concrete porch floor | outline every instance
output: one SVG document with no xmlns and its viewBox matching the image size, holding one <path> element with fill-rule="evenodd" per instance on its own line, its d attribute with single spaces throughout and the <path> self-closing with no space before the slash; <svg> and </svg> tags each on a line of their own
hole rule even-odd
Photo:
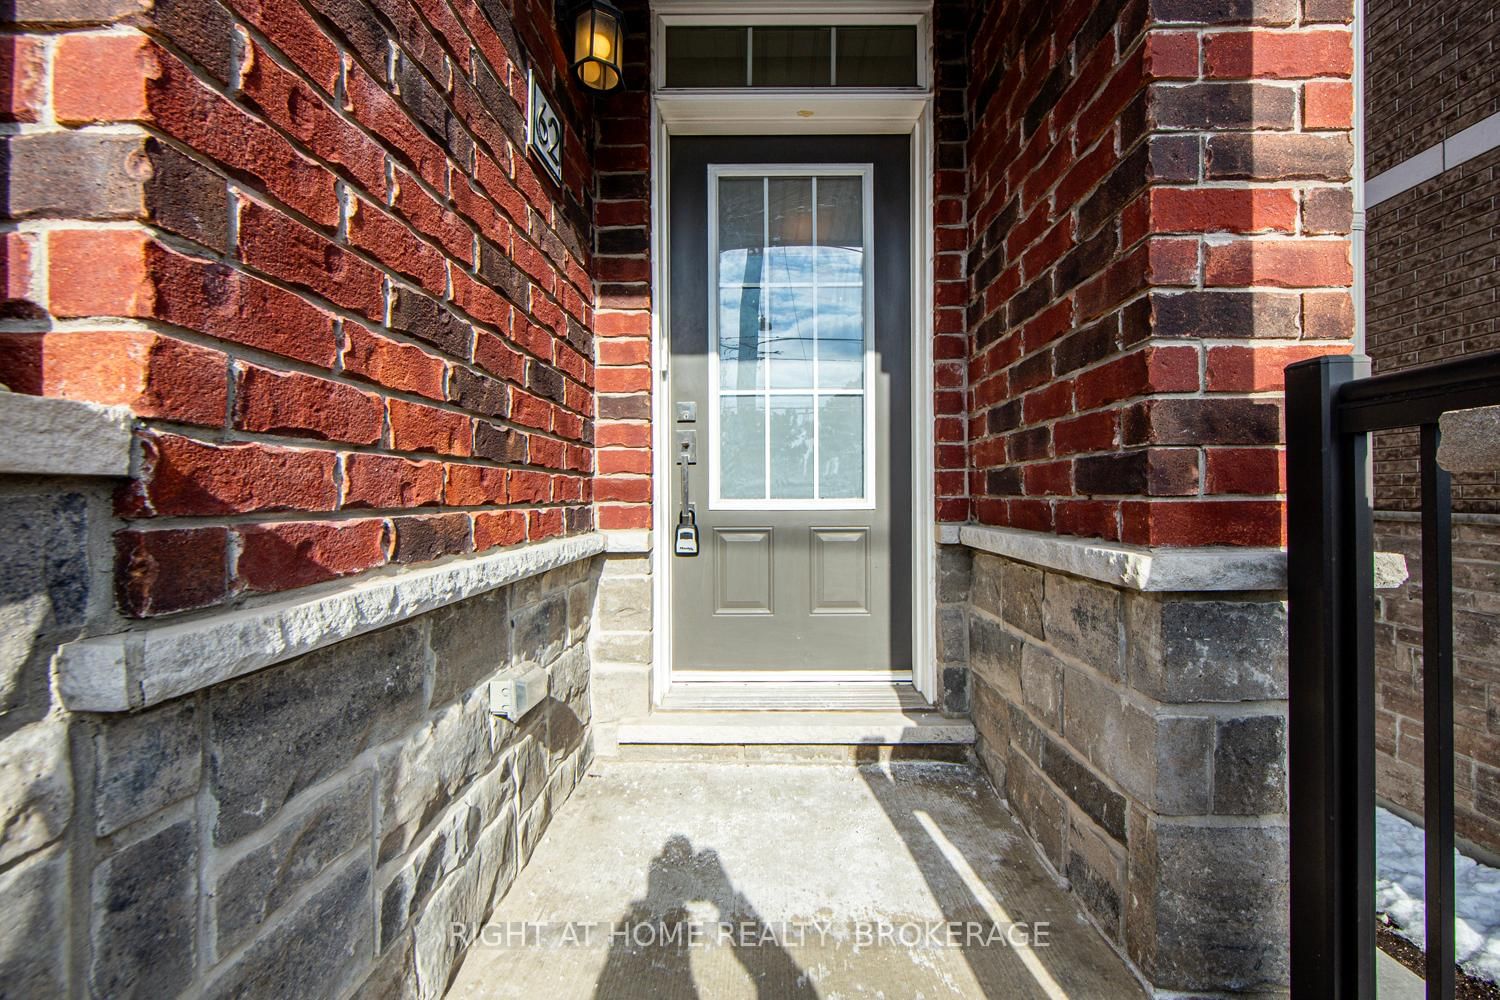
<svg viewBox="0 0 1500 1000">
<path fill-rule="evenodd" d="M 454 998 L 813 998 L 1078 998 L 1112 1000 L 1146 995 L 1134 976 L 1050 875 L 985 778 L 968 764 L 906 762 L 860 765 L 670 762 L 600 762 L 559 812 L 529 863 L 468 953 L 447 995 Z M 1005 937 L 1037 933 L 1037 947 L 1011 947 Z M 878 939 L 882 928 L 906 942 Z"/>
</svg>

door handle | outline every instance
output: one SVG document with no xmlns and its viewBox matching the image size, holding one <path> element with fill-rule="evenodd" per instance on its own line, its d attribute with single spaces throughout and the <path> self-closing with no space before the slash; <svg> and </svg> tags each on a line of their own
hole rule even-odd
<svg viewBox="0 0 1500 1000">
<path fill-rule="evenodd" d="M 691 502 L 689 464 L 696 464 L 696 433 L 691 431 L 679 431 L 677 435 L 678 444 L 677 463 L 680 470 L 681 484 L 681 507 L 678 521 L 674 534 L 674 554 L 678 556 L 696 557 L 699 552 L 698 529 L 696 523 L 696 514 Z"/>
</svg>

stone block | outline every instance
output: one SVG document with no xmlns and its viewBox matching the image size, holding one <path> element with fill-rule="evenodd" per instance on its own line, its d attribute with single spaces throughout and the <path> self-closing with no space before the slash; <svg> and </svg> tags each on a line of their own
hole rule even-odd
<svg viewBox="0 0 1500 1000">
<path fill-rule="evenodd" d="M 41 496 L 21 495 L 0 498 L 0 711 L 9 711 L 33 699 L 43 705 L 48 694 L 48 661 L 52 651 L 50 641 L 77 630 L 86 618 L 90 592 L 89 562 L 87 556 L 87 500 L 82 494 L 70 493 Z"/>
<path fill-rule="evenodd" d="M 955 666 L 942 666 L 940 679 L 942 694 L 940 708 L 946 715 L 957 716 L 968 715 L 970 708 L 969 686 L 970 673 L 966 662 Z"/>
<path fill-rule="evenodd" d="M 977 613 L 969 615 L 969 663 L 976 677 L 993 687 L 999 694 L 1013 701 L 1019 701 L 1021 694 L 1021 641 L 992 618 Z"/>
<path fill-rule="evenodd" d="M 1126 798 L 1116 791 L 1093 769 L 1064 745 L 1038 726 L 1018 707 L 1012 705 L 1010 713 L 1012 744 L 1023 752 L 1062 792 L 1077 807 L 1106 833 L 1123 843 L 1125 837 Z"/>
<path fill-rule="evenodd" d="M 419 720 L 423 707 L 428 654 L 425 623 L 420 620 L 354 638 L 215 688 L 209 697 L 210 789 L 218 804 L 214 843 L 224 845 L 267 824 L 292 796 L 338 771 L 362 751 L 396 737 Z"/>
<path fill-rule="evenodd" d="M 620 578 L 601 580 L 598 588 L 596 610 L 596 621 L 599 628 L 612 631 L 649 631 L 652 626 L 652 604 L 651 581 L 646 578 Z"/>
<path fill-rule="evenodd" d="M 987 553 L 975 552 L 973 556 L 970 590 L 970 603 L 998 619 L 1002 614 L 1003 571 L 1007 561 L 999 557 Z"/>
<path fill-rule="evenodd" d="M 467 801 L 451 809 L 441 817 L 428 835 L 413 847 L 401 861 L 399 866 L 379 890 L 379 924 L 378 949 L 384 951 L 422 910 L 433 891 L 445 878 L 461 869 L 473 852 L 481 827 L 479 810 Z"/>
<path fill-rule="evenodd" d="M 1125 879 L 1125 867 L 1123 849 L 1098 833 L 1092 826 L 1072 817 L 1067 838 L 1067 860 L 1064 874 L 1068 877 L 1071 889 L 1112 940 L 1119 941 Z"/>
<path fill-rule="evenodd" d="M 185 698 L 139 714 L 100 716 L 93 740 L 95 779 L 95 832 L 102 837 L 192 794 L 198 789 L 201 771 L 202 750 L 196 701 Z"/>
<path fill-rule="evenodd" d="M 489 769 L 494 759 L 487 694 L 479 691 L 438 711 L 399 744 L 382 752 L 379 764 L 379 815 L 376 833 L 380 863 L 404 853 L 426 823 L 456 798 L 477 775 Z"/>
<path fill-rule="evenodd" d="M 0 740 L 0 864 L 7 864 L 41 848 L 62 835 L 72 815 L 74 803 L 67 726 L 62 717 L 53 716 L 20 728 Z"/>
<path fill-rule="evenodd" d="M 1122 605 L 1121 593 L 1116 589 L 1065 575 L 1048 572 L 1045 577 L 1042 617 L 1047 641 L 1057 649 L 1112 677 L 1120 676 Z"/>
<path fill-rule="evenodd" d="M 398 936 L 397 940 L 378 957 L 374 969 L 366 980 L 352 996 L 350 1000 L 415 1000 L 417 989 L 413 935 L 409 933 Z"/>
<path fill-rule="evenodd" d="M 971 717 L 976 729 L 977 742 L 982 747 L 987 747 L 998 756 L 1002 764 L 1011 741 L 1010 730 L 1010 709 L 1004 698 L 987 683 L 977 678 L 970 688 L 971 706 Z"/>
<path fill-rule="evenodd" d="M 594 667 L 591 679 L 592 711 L 595 718 L 610 721 L 645 716 L 650 711 L 650 668 L 646 665 L 603 663 Z"/>
<path fill-rule="evenodd" d="M 414 951 L 416 962 L 417 995 L 424 1000 L 434 1000 L 442 995 L 461 952 L 461 940 L 454 932 L 455 925 L 465 926 L 472 937 L 496 900 L 508 890 L 518 868 L 513 816 L 508 813 L 482 831 L 474 856 L 462 869 L 439 886 L 416 920 L 414 931 Z"/>
<path fill-rule="evenodd" d="M 1126 661 L 1130 686 L 1149 696 L 1168 703 L 1220 702 L 1285 699 L 1287 690 L 1286 608 L 1283 601 L 1204 601 L 1133 593 L 1126 603 Z"/>
<path fill-rule="evenodd" d="M 968 634 L 967 614 L 962 606 L 938 608 L 936 613 L 937 621 L 937 660 L 942 663 L 962 663 L 968 660 Z"/>
<path fill-rule="evenodd" d="M 1046 636 L 1043 615 L 1044 589 L 1044 574 L 1042 570 L 1025 564 L 1005 560 L 1001 575 L 1002 597 L 1002 619 L 1008 623 L 1040 640 Z"/>
<path fill-rule="evenodd" d="M 969 596 L 972 567 L 972 550 L 962 545 L 939 545 L 937 559 L 937 600 L 939 604 L 965 602 Z"/>
<path fill-rule="evenodd" d="M 1455 411 L 1443 414 L 1440 421 L 1442 435 L 1438 453 L 1438 463 L 1449 472 L 1472 473 L 1490 473 L 1500 470 L 1500 405 Z"/>
<path fill-rule="evenodd" d="M 366 769 L 286 820 L 271 840 L 231 863 L 217 879 L 213 891 L 218 955 L 226 955 L 255 936 L 258 931 L 298 890 L 314 880 L 354 847 L 370 843 L 373 774 Z"/>
<path fill-rule="evenodd" d="M 513 596 L 511 649 L 513 664 L 519 667 L 546 666 L 563 651 L 567 636 L 567 610 L 565 593 L 555 592 L 543 596 L 535 602 L 519 607 L 515 606 Z"/>
<path fill-rule="evenodd" d="M 334 997 L 348 991 L 367 970 L 372 948 L 369 857 L 358 851 L 352 859 L 338 869 L 294 911 L 263 934 L 209 985 L 204 994 L 207 998 L 274 997 Z"/>
<path fill-rule="evenodd" d="M 35 854 L 0 873 L 0 898 L 6 901 L 0 909 L 0 990 L 6 997 L 60 997 L 68 994 L 66 965 L 68 865 L 61 846 Z"/>
<path fill-rule="evenodd" d="M 1068 743 L 1130 796 L 1158 813 L 1197 815 L 1208 812 L 1211 780 L 1209 768 L 1214 731 L 1212 719 L 1186 716 L 1157 715 L 1123 698 L 1110 683 L 1081 670 L 1069 670 L 1064 677 L 1064 736 Z"/>
<path fill-rule="evenodd" d="M 1067 819 L 1066 808 L 1061 797 L 1049 786 L 1026 756 L 1013 748 L 1006 759 L 1005 774 L 1005 789 L 1006 797 L 1017 817 L 1035 840 L 1045 856 L 1057 871 L 1062 872 L 1066 866 L 1064 847 Z"/>
<path fill-rule="evenodd" d="M 586 639 L 590 627 L 595 597 L 595 586 L 592 580 L 584 580 L 570 585 L 567 591 L 568 625 L 568 643 L 573 644 Z"/>
<path fill-rule="evenodd" d="M 615 554 L 611 553 L 604 559 L 600 572 L 601 579 L 609 579 L 625 577 L 649 577 L 651 573 L 651 560 L 649 555 L 639 554 Z"/>
<path fill-rule="evenodd" d="M 1240 718 L 1219 720 L 1214 760 L 1213 812 L 1222 815 L 1260 815 L 1285 813 L 1287 809 L 1287 730 L 1285 717 L 1278 715 L 1259 715 Z"/>
<path fill-rule="evenodd" d="M 510 662 L 510 640 L 508 591 L 502 588 L 431 613 L 431 642 L 434 658 L 434 679 L 431 700 L 433 706 L 443 705 L 470 691 L 491 676 L 507 668 Z"/>
<path fill-rule="evenodd" d="M 595 661 L 620 664 L 647 665 L 653 663 L 653 637 L 651 632 L 608 632 L 595 628 L 589 635 L 589 645 Z"/>
<path fill-rule="evenodd" d="M 1222 992 L 1274 992 L 1285 988 L 1288 974 L 1289 854 L 1286 828 L 1277 826 L 1198 826 L 1136 817 L 1132 819 L 1128 873 L 1126 944 L 1129 955 L 1158 990 Z"/>
<path fill-rule="evenodd" d="M 92 959 L 89 975 L 91 995 L 115 998 L 176 996 L 194 977 L 198 951 L 196 943 L 198 880 L 197 836 L 194 822 L 185 818 L 119 851 L 99 865 L 93 874 Z"/>
<path fill-rule="evenodd" d="M 1021 683 L 1023 702 L 1035 717 L 1054 730 L 1060 732 L 1063 727 L 1063 664 L 1038 646 L 1023 644 L 1021 659 Z"/>
</svg>

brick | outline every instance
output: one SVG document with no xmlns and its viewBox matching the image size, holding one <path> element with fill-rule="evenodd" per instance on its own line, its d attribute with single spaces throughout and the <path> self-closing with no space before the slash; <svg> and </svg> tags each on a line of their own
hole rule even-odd
<svg viewBox="0 0 1500 1000">
<path fill-rule="evenodd" d="M 129 513 L 144 515 L 189 516 L 287 510 L 327 511 L 334 507 L 338 497 L 334 481 L 335 455 L 326 451 L 287 448 L 258 444 L 209 444 L 173 434 L 151 433 L 142 436 L 142 472 L 125 507 Z"/>
<path fill-rule="evenodd" d="M 1292 23 L 1298 15 L 1298 0 L 1150 0 L 1150 15 L 1158 21 L 1200 24 L 1228 24 L 1253 22 L 1258 24 L 1279 25 Z"/>
<path fill-rule="evenodd" d="M 1331 76 L 1350 76 L 1353 68 L 1352 40 L 1349 32 L 1341 29 L 1303 31 L 1272 31 L 1258 30 L 1208 33 L 1204 39 L 1204 66 L 1207 77 L 1296 79 Z"/>
<path fill-rule="evenodd" d="M 1270 495 L 1285 492 L 1285 468 L 1284 451 L 1271 448 L 1211 448 L 1205 450 L 1205 491 L 1214 494 L 1237 494 Z"/>
<path fill-rule="evenodd" d="M 383 410 L 379 397 L 342 384 L 299 373 L 278 372 L 252 365 L 242 365 L 238 371 L 234 419 L 236 428 L 254 432 L 310 437 L 361 444 L 373 444 L 380 440 L 383 428 Z"/>
<path fill-rule="evenodd" d="M 1310 188 L 1303 193 L 1303 232 L 1310 234 L 1348 234 L 1352 229 L 1353 216 L 1352 193 L 1347 187 L 1333 188 Z"/>
<path fill-rule="evenodd" d="M 390 327 L 427 343 L 449 354 L 466 359 L 470 357 L 474 331 L 470 324 L 458 317 L 433 298 L 414 290 L 398 287 L 391 290 Z"/>
<path fill-rule="evenodd" d="M 27 385 L 14 380 L 8 383 L 13 390 L 110 405 L 125 405 L 136 415 L 207 426 L 224 426 L 228 407 L 228 361 L 222 353 L 148 331 L 102 330 L 32 335 L 27 349 L 35 351 L 35 382 Z"/>
<path fill-rule="evenodd" d="M 1350 339 L 1354 333 L 1353 296 L 1347 292 L 1309 292 L 1301 295 L 1303 339 L 1316 340 Z"/>
<path fill-rule="evenodd" d="M 1332 130 L 1353 128 L 1353 87 L 1351 83 L 1331 81 L 1309 81 L 1303 85 L 1303 128 L 1310 130 L 1327 129 Z"/>
<path fill-rule="evenodd" d="M 392 147 L 400 159 L 436 189 L 442 189 L 446 181 L 447 161 L 443 149 L 424 134 L 411 121 L 396 101 L 369 73 L 374 67 L 359 67 L 347 56 L 346 95 L 345 107 L 357 121 Z M 355 4 L 358 0 L 333 0 L 337 2 Z M 381 53 L 381 79 L 383 75 L 384 57 Z"/>
<path fill-rule="evenodd" d="M 1219 338 L 1266 337 L 1294 339 L 1299 335 L 1300 299 L 1296 294 L 1255 291 L 1239 292 L 1187 292 L 1171 294 L 1152 294 L 1151 299 L 1154 333 L 1164 337 Z"/>
<path fill-rule="evenodd" d="M 551 500 L 551 478 L 544 473 L 527 470 L 509 470 L 507 488 L 511 503 L 545 503 Z M 595 489 L 596 495 L 601 499 L 611 499 L 600 492 L 600 485 L 596 484 Z"/>
<path fill-rule="evenodd" d="M 37 122 L 45 95 L 47 79 L 42 40 L 37 36 L 11 35 L 0 38 L 0 121 L 13 122 Z"/>
<path fill-rule="evenodd" d="M 1206 545 L 1277 546 L 1284 544 L 1284 506 L 1278 501 L 1155 501 L 1125 502 L 1122 509 L 1122 540 L 1132 544 L 1196 546 Z"/>
<path fill-rule="evenodd" d="M 286 216 L 256 202 L 241 200 L 239 229 L 239 258 L 249 266 L 294 285 L 308 289 L 335 304 L 359 313 L 376 322 L 383 320 L 385 309 L 382 276 L 376 268 Z"/>
<path fill-rule="evenodd" d="M 506 482 L 507 476 L 506 470 L 502 468 L 453 464 L 448 466 L 445 499 L 446 505 L 463 507 L 472 506 L 500 505 L 508 502 Z"/>
<path fill-rule="evenodd" d="M 509 412 L 509 399 L 508 390 L 504 383 L 466 368 L 455 367 L 451 375 L 448 390 L 448 397 L 450 401 L 471 412 L 492 417 L 505 418 Z"/>
<path fill-rule="evenodd" d="M 1353 145 L 1348 135 L 1237 133 L 1208 136 L 1205 149 L 1205 177 L 1210 180 L 1285 180 L 1308 179 L 1342 181 L 1350 179 L 1353 163 Z"/>
<path fill-rule="evenodd" d="M 415 461 L 394 457 L 355 453 L 345 457 L 343 469 L 344 495 L 340 506 L 346 509 L 357 508 L 394 509 L 436 505 L 442 502 L 444 487 L 444 469 L 441 463 L 433 461 Z"/>
<path fill-rule="evenodd" d="M 1265 285 L 1292 288 L 1327 286 L 1348 286 L 1352 280 L 1349 245 L 1346 241 L 1263 240 L 1210 245 L 1205 249 L 1204 280 L 1208 286 L 1232 286 Z"/>
<path fill-rule="evenodd" d="M 39 289 L 34 289 L 34 282 L 39 239 L 37 235 L 11 232 L 4 234 L 0 242 L 0 303 L 0 317 L 37 319 L 45 315 L 46 309 L 37 301 Z"/>
<path fill-rule="evenodd" d="M 1282 391 L 1284 387 L 1284 371 L 1288 365 L 1306 359 L 1332 353 L 1347 353 L 1347 349 L 1312 346 L 1280 347 L 1260 346 L 1255 347 L 1215 346 L 1208 350 L 1206 367 L 1207 389 L 1211 392 L 1253 392 Z"/>
<path fill-rule="evenodd" d="M 1157 233 L 1188 233 L 1229 232 L 1244 233 L 1277 232 L 1290 233 L 1296 231 L 1298 210 L 1295 192 L 1291 189 L 1155 188 L 1150 191 L 1150 229 Z"/>
<path fill-rule="evenodd" d="M 472 531 L 475 551 L 480 552 L 493 548 L 520 544 L 526 540 L 526 517 L 523 511 L 480 512 L 473 516 Z"/>
<path fill-rule="evenodd" d="M 562 534 L 565 527 L 563 512 L 557 509 L 545 510 L 534 510 L 527 511 L 527 525 L 528 539 L 532 541 L 539 541 Z"/>
<path fill-rule="evenodd" d="M 1193 79 L 1199 76 L 1199 43 L 1197 34 L 1192 32 L 1151 31 L 1146 37 L 1146 74 L 1153 79 Z"/>
<path fill-rule="evenodd" d="M 1156 399 L 1137 404 L 1125 412 L 1122 422 L 1122 442 L 1127 445 L 1141 444 L 1190 445 L 1215 444 L 1277 444 L 1281 442 L 1281 407 L 1277 401 L 1236 398 L 1205 398 Z"/>
<path fill-rule="evenodd" d="M 347 219 L 348 239 L 350 244 L 366 251 L 391 270 L 411 279 L 432 295 L 441 295 L 446 291 L 447 277 L 445 261 L 438 250 L 416 237 L 407 225 L 362 199 L 355 199 Z"/>
<path fill-rule="evenodd" d="M 1153 84 L 1150 90 L 1150 113 L 1154 126 L 1165 129 L 1227 130 L 1234 129 L 1290 129 L 1294 127 L 1298 98 L 1296 88 L 1264 83 L 1222 83 L 1217 82 L 1180 85 Z"/>
<path fill-rule="evenodd" d="M 222 527 L 148 531 L 126 530 L 115 535 L 117 560 L 116 591 L 121 611 L 131 617 L 150 617 L 215 605 L 225 600 L 228 593 L 228 531 Z"/>
<path fill-rule="evenodd" d="M 444 399 L 444 376 L 446 367 L 442 360 L 413 345 L 403 344 L 377 334 L 354 322 L 343 324 L 344 346 L 342 353 L 342 367 L 345 374 L 382 386 L 439 400 Z"/>
<path fill-rule="evenodd" d="M 528 440 L 526 435 L 514 429 L 499 426 L 483 421 L 476 421 L 473 434 L 473 453 L 475 457 L 509 463 L 525 463 L 528 459 Z"/>
<path fill-rule="evenodd" d="M 447 455 L 466 456 L 471 452 L 472 435 L 469 418 L 463 415 L 398 399 L 392 399 L 387 402 L 390 431 L 390 444 L 393 449 L 401 451 L 428 451 Z"/>
<path fill-rule="evenodd" d="M 262 47 L 252 42 L 246 48 L 245 61 L 241 69 L 241 88 L 248 102 L 274 124 L 297 139 L 303 148 L 373 195 L 382 196 L 386 193 L 385 158 L 380 147 L 334 110 L 322 97 L 272 60 Z"/>
<path fill-rule="evenodd" d="M 447 555 L 462 554 L 473 550 L 470 518 L 461 513 L 434 515 L 411 515 L 394 518 L 391 523 L 396 534 L 391 556 L 392 562 L 403 563 L 425 562 Z"/>
<path fill-rule="evenodd" d="M 333 94 L 338 81 L 340 56 L 336 47 L 325 35 L 301 5 L 289 5 L 273 0 L 230 0 L 230 5 L 263 34 L 286 56 L 326 93 Z"/>
<path fill-rule="evenodd" d="M 271 592 L 306 586 L 354 574 L 383 564 L 386 558 L 387 540 L 387 523 L 379 518 L 347 522 L 293 522 L 249 526 L 238 530 L 239 552 L 236 563 L 236 579 L 239 585 L 250 591 Z"/>
</svg>

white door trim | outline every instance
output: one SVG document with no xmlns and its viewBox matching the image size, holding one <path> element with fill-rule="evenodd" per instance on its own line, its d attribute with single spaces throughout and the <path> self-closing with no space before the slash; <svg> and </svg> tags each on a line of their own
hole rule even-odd
<svg viewBox="0 0 1500 1000">
<path fill-rule="evenodd" d="M 753 123 L 734 118 L 745 108 L 738 95 L 710 94 L 653 95 L 651 110 L 651 231 L 652 309 L 653 547 L 652 552 L 653 632 L 652 703 L 659 706 L 672 683 L 670 582 L 672 525 L 668 522 L 672 479 L 670 351 L 665 336 L 671 294 L 667 253 L 669 154 L 672 135 L 743 133 L 762 134 L 881 133 L 911 135 L 912 179 L 912 390 L 914 415 L 911 473 L 912 547 L 913 685 L 931 704 L 937 701 L 937 655 L 933 623 L 936 601 L 933 340 L 933 263 L 934 159 L 931 97 L 927 94 L 862 94 L 848 116 L 838 114 L 836 101 L 810 118 L 798 112 L 807 110 L 807 94 L 781 92 L 754 94 L 757 111 Z"/>
</svg>

